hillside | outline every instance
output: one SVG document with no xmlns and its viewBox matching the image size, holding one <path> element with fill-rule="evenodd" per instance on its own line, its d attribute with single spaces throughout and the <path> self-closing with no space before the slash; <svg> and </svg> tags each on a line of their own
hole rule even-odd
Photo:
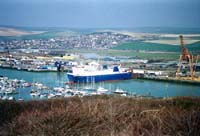
<svg viewBox="0 0 200 136">
<path fill-rule="evenodd" d="M 91 29 L 80 29 L 60 27 L 12 27 L 1 27 L 0 25 L 0 40 L 15 40 L 15 39 L 19 40 L 40 39 L 47 39 L 59 37 L 76 36 L 82 34 L 88 34 L 93 32 L 95 30 Z"/>
<path fill-rule="evenodd" d="M 76 97 L 65 99 L 60 99 L 41 101 L 18 102 L 4 101 L 0 101 L 0 135 L 30 135 L 34 136 L 39 135 L 55 135 L 59 136 L 70 135 L 95 135 L 100 136 L 117 135 L 121 136 L 144 135 L 191 135 L 195 136 L 200 134 L 200 98 L 177 98 L 162 100 L 164 99 L 138 99 L 114 96 L 93 96 L 91 97 L 86 97 L 80 98 Z"/>
</svg>

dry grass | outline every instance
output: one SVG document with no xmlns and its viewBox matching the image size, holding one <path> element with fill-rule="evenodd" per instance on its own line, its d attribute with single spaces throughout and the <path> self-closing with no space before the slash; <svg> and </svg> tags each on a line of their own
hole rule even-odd
<svg viewBox="0 0 200 136">
<path fill-rule="evenodd" d="M 125 136 L 142 135 L 146 136 L 163 135 L 190 135 L 194 136 L 200 134 L 200 98 L 177 98 L 165 100 L 153 100 L 145 99 L 139 100 L 130 98 L 111 96 L 94 96 L 81 98 L 76 97 L 67 99 L 62 99 L 42 101 L 22 102 L 0 102 L 1 119 L 2 125 L 0 135 L 45 135 L 57 135 L 61 136 L 78 135 L 90 135 L 105 136 L 109 135 L 116 136 Z"/>
<path fill-rule="evenodd" d="M 0 36 L 21 36 L 26 35 L 41 34 L 45 32 L 42 31 L 26 31 L 12 28 L 8 28 L 0 27 Z"/>
</svg>

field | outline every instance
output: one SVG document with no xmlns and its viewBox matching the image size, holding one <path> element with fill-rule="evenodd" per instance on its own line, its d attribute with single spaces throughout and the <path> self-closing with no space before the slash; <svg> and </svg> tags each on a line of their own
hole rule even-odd
<svg viewBox="0 0 200 136">
<path fill-rule="evenodd" d="M 178 53 L 164 53 L 148 52 L 138 52 L 130 51 L 114 50 L 109 50 L 107 51 L 108 55 L 115 56 L 124 56 L 136 58 L 145 59 L 151 60 L 149 59 L 156 60 L 174 60 L 178 59 L 179 55 Z"/>
<path fill-rule="evenodd" d="M 47 31 L 49 32 L 45 32 L 36 34 L 25 35 L 17 36 L 0 36 L 0 40 L 15 40 L 15 39 L 19 40 L 24 39 L 28 40 L 37 39 L 48 39 L 52 38 L 61 37 L 68 36 L 76 34 L 75 32 L 68 31 L 62 32 L 64 31 Z"/>
<path fill-rule="evenodd" d="M 124 136 L 143 135 L 147 136 L 154 135 L 191 135 L 196 136 L 200 134 L 200 98 L 185 98 L 157 99 L 139 99 L 114 96 L 93 96 L 91 97 L 86 97 L 80 98 L 76 97 L 64 99 L 60 99 L 41 101 L 18 102 L 4 101 L 0 101 L 0 135 L 30 135 L 34 136 L 39 135 L 58 135 L 62 136 L 67 135 L 87 135 L 106 136 L 111 135 Z"/>
<path fill-rule="evenodd" d="M 43 31 L 28 31 L 20 30 L 12 28 L 6 28 L 0 27 L 0 36 L 18 36 L 31 35 L 35 35 L 43 33 Z"/>
<path fill-rule="evenodd" d="M 176 46 L 168 44 L 164 44 L 152 43 L 143 42 L 135 41 L 137 42 L 126 43 L 119 45 L 113 48 L 113 49 L 120 50 L 135 50 L 152 51 L 169 52 L 180 52 L 181 50 L 180 44 L 179 46 Z M 197 43 L 187 44 L 186 46 L 189 50 L 189 51 L 193 52 L 200 51 L 200 42 L 195 42 Z"/>
</svg>

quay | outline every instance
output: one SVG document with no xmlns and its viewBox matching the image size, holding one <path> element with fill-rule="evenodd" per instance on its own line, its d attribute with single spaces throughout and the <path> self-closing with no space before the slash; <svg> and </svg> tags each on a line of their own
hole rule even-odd
<svg viewBox="0 0 200 136">
<path fill-rule="evenodd" d="M 21 70 L 25 71 L 34 72 L 58 72 L 57 68 L 51 69 L 44 69 L 30 68 L 20 68 L 8 66 L 0 65 L 0 68 L 3 69 L 11 69 L 20 70 L 21 72 Z M 66 68 L 59 70 L 62 72 L 67 72 L 71 71 L 71 68 L 64 67 Z"/>
<path fill-rule="evenodd" d="M 200 86 L 200 78 L 196 78 L 196 80 L 192 80 L 188 78 L 179 78 L 177 79 L 173 77 L 162 77 L 156 76 L 158 77 L 151 77 L 146 76 L 142 77 L 138 77 L 138 79 L 151 80 L 155 81 L 168 82 L 174 83 L 185 84 L 197 85 Z"/>
</svg>

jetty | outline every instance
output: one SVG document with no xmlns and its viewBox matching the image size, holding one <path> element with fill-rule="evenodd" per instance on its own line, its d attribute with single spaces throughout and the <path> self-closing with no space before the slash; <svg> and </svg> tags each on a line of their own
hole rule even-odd
<svg viewBox="0 0 200 136">
<path fill-rule="evenodd" d="M 143 76 L 145 77 L 141 77 L 137 79 L 151 80 L 155 81 L 168 82 L 176 83 L 183 84 L 184 84 L 199 85 L 200 87 L 200 78 L 196 78 L 195 80 L 191 80 L 190 78 L 181 78 L 167 77 L 158 77 L 160 76 L 156 77 L 157 76 L 153 77 Z"/>
</svg>

